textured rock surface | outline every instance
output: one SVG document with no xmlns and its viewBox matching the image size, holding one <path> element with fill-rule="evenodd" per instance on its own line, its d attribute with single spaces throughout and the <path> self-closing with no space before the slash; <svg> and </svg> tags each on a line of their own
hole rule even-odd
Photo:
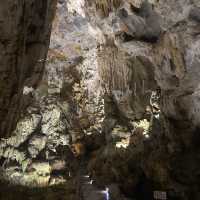
<svg viewBox="0 0 200 200">
<path fill-rule="evenodd" d="M 156 84 L 152 85 L 149 81 L 154 77 L 161 92 L 160 107 L 161 105 L 162 115 L 160 121 L 162 129 L 159 129 L 155 117 L 152 129 L 152 136 L 144 145 L 143 142 L 136 143 L 136 149 L 131 148 L 133 159 L 136 159 L 137 163 L 141 163 L 140 167 L 135 167 L 142 170 L 147 178 L 158 184 L 163 190 L 172 190 L 183 198 L 193 198 L 198 199 L 198 179 L 194 178 L 199 173 L 197 168 L 186 165 L 187 159 L 195 166 L 199 165 L 198 153 L 199 149 L 195 141 L 198 141 L 199 119 L 198 109 L 199 55 L 199 30 L 198 26 L 199 22 L 198 17 L 199 1 L 165 1 L 151 2 L 143 1 L 143 3 L 131 1 L 105 1 L 101 3 L 94 1 L 86 1 L 86 14 L 96 34 L 93 36 L 97 37 L 100 44 L 104 43 L 102 53 L 103 60 L 99 65 L 100 69 L 105 72 L 101 79 L 111 93 L 115 93 L 116 88 L 119 87 L 117 93 L 122 95 L 123 103 L 116 96 L 116 94 L 109 98 L 109 105 L 110 113 L 109 117 L 120 118 L 115 116 L 118 111 L 122 118 L 134 119 L 133 116 L 140 112 L 144 114 L 138 116 L 138 120 L 144 118 L 146 106 L 151 103 L 150 94 L 147 98 L 147 102 L 143 104 L 141 90 L 144 80 L 150 91 L 156 90 Z M 139 91 L 137 94 L 138 101 L 129 95 L 125 95 L 123 91 L 123 85 L 126 89 L 130 88 L 130 93 L 134 93 L 134 82 L 136 83 L 135 88 L 139 87 Z M 125 65 L 129 56 L 132 57 L 132 63 L 133 69 L 138 70 L 138 74 L 134 70 L 135 77 L 129 78 L 131 71 L 130 66 L 127 71 Z M 116 48 L 118 52 L 122 51 L 121 55 L 126 52 L 126 58 L 123 59 L 118 53 L 116 57 L 116 62 L 113 54 L 108 54 L 109 48 L 113 52 Z M 151 71 L 142 76 L 142 67 L 139 67 L 138 61 Z M 105 170 L 96 166 L 101 172 L 98 173 L 106 173 L 105 177 L 109 177 Z M 132 99 L 131 104 L 134 109 L 129 108 L 128 100 Z M 120 64 L 121 76 L 119 72 L 115 72 Z M 111 59 L 105 64 L 107 54 Z M 112 163 L 107 169 L 116 165 Z M 180 159 L 181 155 L 185 155 L 183 159 Z M 133 115 L 128 115 L 132 110 Z M 137 155 L 142 157 L 138 160 Z M 136 130 L 132 133 L 139 133 Z M 152 70 L 148 67 L 152 65 Z M 100 162 L 97 158 L 96 163 Z M 115 107 L 111 109 L 114 103 Z"/>
<path fill-rule="evenodd" d="M 31 1 L 7 1 L 1 2 L 0 15 L 0 56 L 1 67 L 0 92 L 0 125 L 1 136 L 8 136 L 15 126 L 17 121 L 24 109 L 28 106 L 32 99 L 30 95 L 23 97 L 22 95 L 24 86 L 35 88 L 41 78 L 44 68 L 44 62 L 40 62 L 40 60 L 45 60 L 49 44 L 49 40 L 52 18 L 54 14 L 56 1 L 45 1 L 47 0 L 39 2 Z"/>
<path fill-rule="evenodd" d="M 125 197 L 139 199 L 153 199 L 153 190 L 166 191 L 169 199 L 199 199 L 199 167 L 200 163 L 199 154 L 199 93 L 200 61 L 199 14 L 200 4 L 198 0 L 103 0 L 63 0 L 58 2 L 56 16 L 54 20 L 49 51 L 45 69 L 35 64 L 37 60 L 41 59 L 38 65 L 42 65 L 45 58 L 47 46 L 43 49 L 36 44 L 33 49 L 26 46 L 17 45 L 20 49 L 16 50 L 16 41 L 33 44 L 32 40 L 47 41 L 49 32 L 49 25 L 50 21 L 46 20 L 46 25 L 42 24 L 51 14 L 51 5 L 49 9 L 41 3 L 48 12 L 47 17 L 38 16 L 43 19 L 40 26 L 35 25 L 35 34 L 29 32 L 29 22 L 24 14 L 24 26 L 19 30 L 20 36 L 12 37 L 2 32 L 2 37 L 14 38 L 11 40 L 2 40 L 2 45 L 8 45 L 8 52 L 12 50 L 11 57 L 16 56 L 13 51 L 17 52 L 17 62 L 12 62 L 11 58 L 6 54 L 3 66 L 12 66 L 6 63 L 12 63 L 16 68 L 6 68 L 5 76 L 2 80 L 2 107 L 9 110 L 6 120 L 2 120 L 2 132 L 11 136 L 1 141 L 0 146 L 0 154 L 6 177 L 24 185 L 32 185 L 37 178 L 36 185 L 45 186 L 60 182 L 71 176 L 76 179 L 76 185 L 80 190 L 84 190 L 82 179 L 76 175 L 83 171 L 88 173 L 86 181 L 92 181 L 93 185 L 85 187 L 88 192 L 82 191 L 84 200 L 93 198 L 94 190 L 107 186 L 106 191 L 112 199 L 125 199 Z M 6 82 L 8 73 L 20 76 L 12 81 Z M 19 116 L 14 109 L 14 104 L 23 111 L 26 115 Z M 17 123 L 15 130 L 11 132 L 13 126 L 12 116 Z M 66 174 L 61 177 L 52 177 L 58 172 Z M 39 30 L 43 28 L 44 39 Z M 7 126 L 7 118 L 11 123 Z M 2 31 L 6 30 L 3 23 Z M 34 21 L 37 15 L 32 15 Z M 18 84 L 17 90 L 13 84 Z M 27 178 L 33 180 L 27 183 Z M 81 165 L 84 159 L 84 166 Z"/>
<path fill-rule="evenodd" d="M 103 105 L 102 98 L 99 90 L 97 93 L 99 79 L 97 71 L 96 50 L 96 43 L 94 39 L 88 36 L 88 23 L 81 15 L 74 13 L 68 13 L 71 5 L 68 1 L 58 2 L 56 15 L 54 19 L 48 55 L 47 57 L 40 58 L 37 62 L 46 64 L 45 68 L 38 72 L 39 78 L 36 85 L 26 84 L 24 87 L 20 88 L 23 96 L 22 100 L 27 98 L 30 100 L 24 109 L 20 113 L 20 119 L 17 123 L 17 126 L 7 139 L 2 139 L 0 143 L 0 155 L 3 166 L 3 177 L 14 183 L 31 186 L 44 186 L 56 184 L 75 174 L 76 162 L 76 157 L 83 155 L 85 151 L 85 146 L 79 140 L 84 137 L 87 131 L 89 135 L 94 133 L 96 134 L 100 132 L 100 127 L 104 115 L 103 108 L 98 105 Z M 53 15 L 55 7 L 47 10 Z M 94 139 L 89 138 L 87 139 L 90 143 Z M 37 78 L 35 73 L 32 78 Z M 48 42 L 45 50 L 48 50 Z M 96 145 L 101 145 L 98 141 Z M 44 173 L 39 172 L 44 169 Z M 54 174 L 59 175 L 54 178 Z M 49 168 L 44 166 L 49 165 Z"/>
</svg>

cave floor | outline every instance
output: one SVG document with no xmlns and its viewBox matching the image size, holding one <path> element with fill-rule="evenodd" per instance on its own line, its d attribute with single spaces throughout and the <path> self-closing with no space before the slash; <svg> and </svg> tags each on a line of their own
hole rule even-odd
<svg viewBox="0 0 200 200">
<path fill-rule="evenodd" d="M 4 182 L 0 181 L 0 200 L 75 200 L 76 198 L 75 196 L 76 192 L 76 188 L 74 183 L 72 183 L 74 182 L 70 180 L 63 184 L 50 187 L 42 188 L 31 188 L 19 186 L 13 186 Z"/>
</svg>

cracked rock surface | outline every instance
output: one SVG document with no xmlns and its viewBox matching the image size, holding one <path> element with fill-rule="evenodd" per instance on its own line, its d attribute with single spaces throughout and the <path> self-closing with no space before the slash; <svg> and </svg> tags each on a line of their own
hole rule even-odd
<svg viewBox="0 0 200 200">
<path fill-rule="evenodd" d="M 63 191 L 69 193 L 70 199 L 81 199 L 85 200 L 109 198 L 115 200 L 155 199 L 159 195 L 167 196 L 167 199 L 200 200 L 199 185 L 200 164 L 199 133 L 200 116 L 199 111 L 200 51 L 200 4 L 198 0 L 62 0 L 51 1 L 8 1 L 0 3 L 0 59 L 2 75 L 0 79 L 0 162 L 2 167 L 1 174 L 3 178 L 12 183 L 26 186 L 43 187 L 57 185 L 66 187 Z M 57 195 L 48 189 L 49 199 Z"/>
</svg>

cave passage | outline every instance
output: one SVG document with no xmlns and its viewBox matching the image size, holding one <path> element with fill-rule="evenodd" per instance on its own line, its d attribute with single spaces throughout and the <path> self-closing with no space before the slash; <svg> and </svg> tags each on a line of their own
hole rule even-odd
<svg viewBox="0 0 200 200">
<path fill-rule="evenodd" d="M 199 135 L 200 127 L 200 90 L 200 31 L 199 27 L 200 19 L 200 4 L 198 0 L 38 0 L 1 0 L 0 5 L 0 200 L 167 200 L 200 200 L 200 155 Z"/>
</svg>

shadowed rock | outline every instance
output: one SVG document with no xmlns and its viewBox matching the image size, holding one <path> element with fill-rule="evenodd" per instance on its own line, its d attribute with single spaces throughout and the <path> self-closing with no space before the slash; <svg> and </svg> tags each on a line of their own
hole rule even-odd
<svg viewBox="0 0 200 200">
<path fill-rule="evenodd" d="M 124 24 L 127 28 L 128 29 L 127 34 L 131 35 L 133 38 L 143 40 L 149 42 L 156 42 L 158 39 L 161 33 L 160 18 L 158 14 L 154 11 L 152 6 L 150 3 L 146 2 L 144 2 L 141 7 L 139 11 L 130 15 L 128 13 L 124 8 L 119 11 L 118 15 Z"/>
<path fill-rule="evenodd" d="M 192 8 L 190 12 L 189 17 L 193 20 L 198 21 L 196 22 L 200 22 L 200 8 L 198 7 L 194 7 L 196 8 Z"/>
</svg>

